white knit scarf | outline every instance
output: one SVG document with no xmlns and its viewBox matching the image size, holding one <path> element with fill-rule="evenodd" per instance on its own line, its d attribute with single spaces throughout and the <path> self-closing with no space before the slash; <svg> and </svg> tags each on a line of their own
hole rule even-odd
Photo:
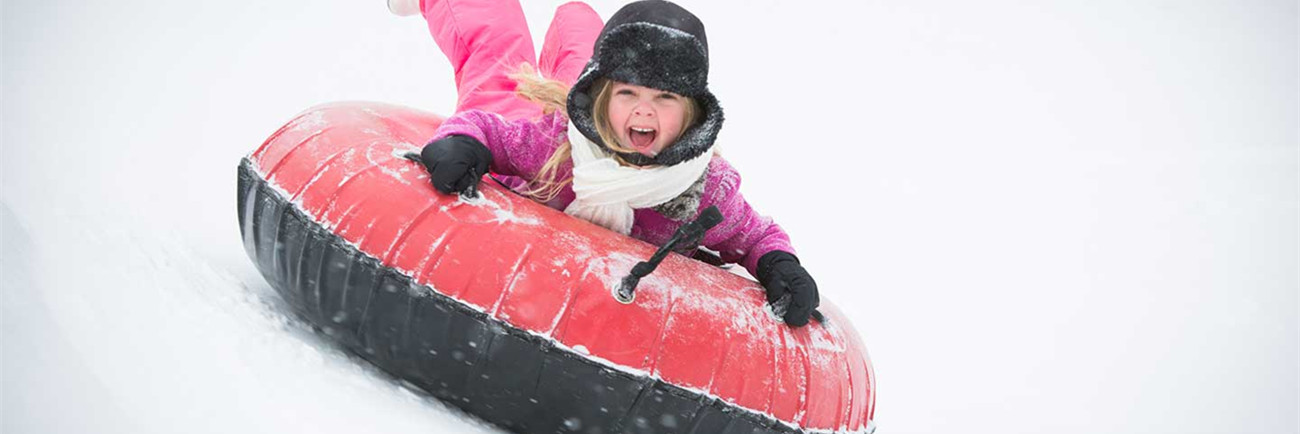
<svg viewBox="0 0 1300 434">
<path fill-rule="evenodd" d="M 685 191 L 702 176 L 709 163 L 713 153 L 711 149 L 692 159 L 670 166 L 656 166 L 640 168 L 623 166 L 615 159 L 589 140 L 571 124 L 568 131 L 573 163 L 573 188 L 576 198 L 565 210 L 567 214 L 578 217 L 623 234 L 630 234 L 634 219 L 633 209 L 654 207 L 673 199 Z"/>
</svg>

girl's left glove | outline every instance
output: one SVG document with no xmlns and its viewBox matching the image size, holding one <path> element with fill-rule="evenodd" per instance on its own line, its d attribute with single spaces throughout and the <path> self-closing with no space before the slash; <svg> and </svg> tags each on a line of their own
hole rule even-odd
<svg viewBox="0 0 1300 434">
<path fill-rule="evenodd" d="M 819 295 L 815 281 L 800 264 L 797 258 L 792 253 L 776 250 L 763 255 L 757 263 L 757 277 L 765 289 L 768 301 L 781 316 L 781 307 L 785 308 L 783 318 L 788 325 L 796 327 L 806 325 L 813 312 L 819 305 Z"/>
</svg>

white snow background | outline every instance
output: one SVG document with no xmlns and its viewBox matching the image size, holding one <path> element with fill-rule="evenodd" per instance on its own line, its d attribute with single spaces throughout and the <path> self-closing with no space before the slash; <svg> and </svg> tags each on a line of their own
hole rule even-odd
<svg viewBox="0 0 1300 434">
<path fill-rule="evenodd" d="M 825 295 L 847 313 L 869 347 L 879 381 L 877 418 L 881 433 L 1296 433 L 1298 428 L 1298 211 L 1297 4 L 1293 1 L 1034 1 L 683 2 L 707 24 L 712 63 L 711 82 L 728 115 L 718 146 L 744 176 L 743 192 L 758 209 L 781 222 Z M 3 1 L 3 213 L 3 433 L 358 433 L 495 432 L 484 425 L 355 362 L 294 321 L 245 255 L 236 224 L 235 182 L 238 160 L 299 111 L 319 103 L 342 100 L 382 100 L 450 115 L 455 96 L 450 66 L 428 36 L 423 20 L 390 16 L 382 1 Z M 524 1 L 537 42 L 558 2 Z M 620 2 L 599 2 L 595 8 L 607 18 Z"/>
</svg>

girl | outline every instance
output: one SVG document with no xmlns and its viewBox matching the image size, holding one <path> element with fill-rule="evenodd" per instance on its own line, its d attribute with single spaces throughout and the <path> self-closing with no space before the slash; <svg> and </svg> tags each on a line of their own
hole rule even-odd
<svg viewBox="0 0 1300 434">
<path fill-rule="evenodd" d="M 503 174 L 509 187 L 544 204 L 610 229 L 657 245 L 665 242 L 680 226 L 715 204 L 725 218 L 702 239 L 703 246 L 719 252 L 723 261 L 742 264 L 765 287 L 768 300 L 791 326 L 803 326 L 820 301 L 815 283 L 794 255 L 787 235 L 770 219 L 757 214 L 739 193 L 739 174 L 712 150 L 723 120 L 722 108 L 707 86 L 708 50 L 703 23 L 686 9 L 664 0 L 637 1 L 618 10 L 603 27 L 592 8 L 577 2 L 560 6 L 543 45 L 539 71 L 534 69 L 533 48 L 518 2 L 461 0 L 389 0 L 394 13 L 422 12 L 435 39 L 454 65 L 460 97 L 456 114 L 446 120 L 420 155 L 435 188 L 445 194 L 473 192 L 484 173 Z M 506 69 L 521 65 L 513 74 Z"/>
</svg>

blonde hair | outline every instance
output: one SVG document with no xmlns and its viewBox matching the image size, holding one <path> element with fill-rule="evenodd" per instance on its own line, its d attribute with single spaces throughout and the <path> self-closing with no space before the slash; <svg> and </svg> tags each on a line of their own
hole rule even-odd
<svg viewBox="0 0 1300 434">
<path fill-rule="evenodd" d="M 523 63 L 508 77 L 516 82 L 516 94 L 541 106 L 543 113 L 548 115 L 559 111 L 567 117 L 567 99 L 571 87 L 562 82 L 540 76 L 531 64 Z M 558 146 L 531 181 L 529 187 L 520 193 L 540 202 L 548 202 L 558 196 L 564 187 L 572 183 L 572 176 L 557 180 L 559 166 L 571 159 L 571 144 L 566 135 L 564 139 Z M 592 118 L 599 136 L 608 148 L 617 152 L 629 153 L 637 151 L 620 145 L 608 117 L 608 108 L 612 93 L 613 81 L 604 78 L 594 81 L 591 89 L 595 91 Z M 691 98 L 683 96 L 685 100 L 683 115 L 684 119 L 682 133 L 699 123 L 700 114 L 697 103 Z M 631 165 L 615 153 L 614 157 L 621 165 Z"/>
</svg>

